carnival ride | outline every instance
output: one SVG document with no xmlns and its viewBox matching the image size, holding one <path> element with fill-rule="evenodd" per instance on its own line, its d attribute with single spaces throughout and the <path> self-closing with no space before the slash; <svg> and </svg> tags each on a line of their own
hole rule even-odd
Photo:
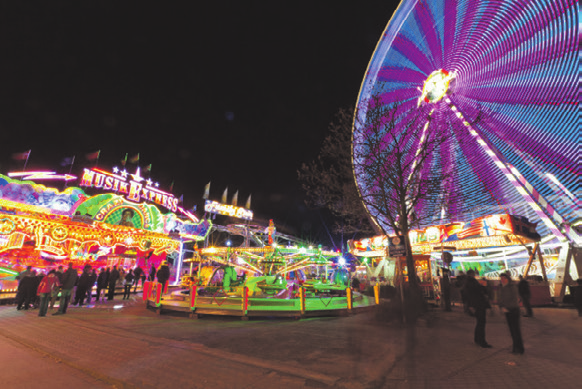
<svg viewBox="0 0 582 389">
<path fill-rule="evenodd" d="M 344 267 L 336 265 L 331 259 L 341 255 L 337 252 L 324 250 L 320 247 L 277 246 L 278 236 L 288 242 L 294 238 L 275 234 L 262 240 L 261 236 L 264 229 L 251 226 L 246 230 L 243 225 L 217 227 L 218 230 L 228 231 L 248 237 L 248 242 L 262 243 L 263 247 L 210 247 L 198 249 L 192 259 L 184 261 L 191 264 L 191 270 L 196 264 L 196 269 L 183 277 L 182 288 L 164 297 L 163 301 L 155 301 L 155 292 L 149 292 L 148 304 L 160 309 L 177 310 L 183 309 L 197 315 L 208 314 L 233 315 L 246 317 L 256 315 L 267 316 L 274 315 L 297 316 L 308 314 L 329 314 L 346 311 L 348 304 L 348 289 L 351 283 L 349 271 Z M 349 295 L 350 305 L 368 306 L 372 301 L 356 292 Z M 270 242 L 274 245 L 264 245 Z"/>
<path fill-rule="evenodd" d="M 162 261 L 167 255 L 179 252 L 184 241 L 203 240 L 212 224 L 208 221 L 181 220 L 172 213 L 162 214 L 156 205 L 130 201 L 116 193 L 89 195 L 79 188 L 71 186 L 62 191 L 29 181 L 20 181 L 0 174 L 0 267 L 0 277 L 11 279 L 29 265 L 39 271 L 46 271 L 66 262 L 72 262 L 75 267 L 80 268 L 87 264 L 97 267 L 116 265 L 134 267 L 139 259 L 153 263 Z"/>
<path fill-rule="evenodd" d="M 414 166 L 420 142 L 433 132 L 448 128 L 450 132 L 441 147 L 436 148 L 423 165 L 421 175 L 432 169 L 448 169 L 456 174 L 442 184 L 445 207 L 431 209 L 435 204 L 419 203 L 416 207 L 425 214 L 435 215 L 434 220 L 426 220 L 418 227 L 427 228 L 432 224 L 469 220 L 496 214 L 522 215 L 537 226 L 545 252 L 558 251 L 554 277 L 558 290 L 555 295 L 563 295 L 563 285 L 569 275 L 571 258 L 582 242 L 576 227 L 581 219 L 578 149 L 579 127 L 578 70 L 579 34 L 578 21 L 579 3 L 565 0 L 496 0 L 430 1 L 405 0 L 401 2 L 383 33 L 370 62 L 362 84 L 355 114 L 353 137 L 354 174 L 359 190 L 369 205 L 374 203 L 374 187 L 369 185 L 363 168 L 372 156 L 364 146 L 370 136 L 374 110 L 379 106 L 397 106 L 402 115 L 394 122 L 395 131 L 404 134 L 414 117 L 424 116 L 428 119 L 421 124 L 422 137 L 407 145 L 409 152 L 405 157 L 408 166 Z M 533 243 L 517 247 L 520 259 L 515 265 L 522 266 L 529 258 Z M 388 221 L 379 214 L 376 221 L 386 230 L 391 230 Z M 462 262 L 466 259 L 453 251 L 456 261 Z M 447 197 L 448 192 L 462 195 Z M 446 213 L 448 221 L 439 220 Z"/>
</svg>

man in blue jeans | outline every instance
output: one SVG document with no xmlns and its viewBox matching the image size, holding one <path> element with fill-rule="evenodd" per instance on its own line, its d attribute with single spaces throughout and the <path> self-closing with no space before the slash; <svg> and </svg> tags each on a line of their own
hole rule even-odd
<svg viewBox="0 0 582 389">
<path fill-rule="evenodd" d="M 71 297 L 72 291 L 76 283 L 78 275 L 71 262 L 68 266 L 68 268 L 63 275 L 62 282 L 61 299 L 60 297 L 59 310 L 56 312 L 52 315 L 60 315 L 65 314 Z"/>
</svg>

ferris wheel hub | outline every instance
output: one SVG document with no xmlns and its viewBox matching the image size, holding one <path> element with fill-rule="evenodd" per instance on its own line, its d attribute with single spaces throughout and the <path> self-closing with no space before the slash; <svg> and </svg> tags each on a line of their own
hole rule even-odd
<svg viewBox="0 0 582 389">
<path fill-rule="evenodd" d="M 441 100 L 449 91 L 451 80 L 454 80 L 455 74 L 444 69 L 439 69 L 431 73 L 425 81 L 423 86 L 422 93 L 418 101 L 419 106 L 423 101 L 429 103 L 435 103 Z"/>
</svg>

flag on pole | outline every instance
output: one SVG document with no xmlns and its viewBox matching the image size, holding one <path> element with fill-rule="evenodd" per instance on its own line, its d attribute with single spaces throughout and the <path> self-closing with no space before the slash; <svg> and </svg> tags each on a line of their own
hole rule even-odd
<svg viewBox="0 0 582 389">
<path fill-rule="evenodd" d="M 144 168 L 144 172 L 149 172 L 147 173 L 151 172 L 152 166 L 152 164 L 150 164 Z"/>
<path fill-rule="evenodd" d="M 209 182 L 205 187 L 204 193 L 203 195 L 203 199 L 205 199 L 205 200 L 209 198 L 209 194 L 210 186 L 211 182 Z"/>
<path fill-rule="evenodd" d="M 182 194 L 179 199 L 179 203 L 183 203 L 183 194 Z"/>
<path fill-rule="evenodd" d="M 139 162 L 139 153 L 137 154 L 130 159 L 129 162 L 134 164 Z"/>
<path fill-rule="evenodd" d="M 228 203 L 227 202 L 228 187 L 227 186 L 222 195 L 221 202 L 224 204 Z"/>
<path fill-rule="evenodd" d="M 126 153 L 124 159 L 121 160 L 122 167 L 123 166 L 125 166 L 127 162 L 128 157 L 128 153 Z"/>
<path fill-rule="evenodd" d="M 245 208 L 249 210 L 250 210 L 251 204 L 251 196 L 250 194 L 246 202 Z"/>
<path fill-rule="evenodd" d="M 232 201 L 232 205 L 237 206 L 238 200 L 238 189 L 233 196 Z"/>
<path fill-rule="evenodd" d="M 26 160 L 28 159 L 31 152 L 31 150 L 26 151 L 28 152 L 17 153 L 13 153 L 12 155 L 12 159 L 17 160 Z"/>
<path fill-rule="evenodd" d="M 173 190 L 174 185 L 174 181 L 172 181 L 170 185 L 170 192 L 174 191 Z"/>
<path fill-rule="evenodd" d="M 90 161 L 97 160 L 99 159 L 100 151 L 100 150 L 97 151 L 92 153 L 86 154 L 86 159 Z"/>
</svg>

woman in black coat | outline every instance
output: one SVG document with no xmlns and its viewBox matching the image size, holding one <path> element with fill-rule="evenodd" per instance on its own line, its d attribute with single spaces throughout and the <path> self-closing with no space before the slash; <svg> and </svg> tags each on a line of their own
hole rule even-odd
<svg viewBox="0 0 582 389">
<path fill-rule="evenodd" d="M 106 290 L 108 285 L 108 278 L 109 272 L 107 272 L 102 268 L 97 278 L 97 288 L 96 301 L 103 301 L 102 291 Z"/>
<path fill-rule="evenodd" d="M 86 296 L 87 291 L 89 287 L 91 281 L 90 266 L 85 266 L 81 275 L 78 280 L 75 298 L 73 305 L 83 306 Z"/>
<path fill-rule="evenodd" d="M 124 282 L 124 292 L 122 300 L 123 299 L 129 299 L 131 291 L 131 287 L 133 286 L 134 278 L 133 271 L 131 268 L 125 277 Z"/>
</svg>

